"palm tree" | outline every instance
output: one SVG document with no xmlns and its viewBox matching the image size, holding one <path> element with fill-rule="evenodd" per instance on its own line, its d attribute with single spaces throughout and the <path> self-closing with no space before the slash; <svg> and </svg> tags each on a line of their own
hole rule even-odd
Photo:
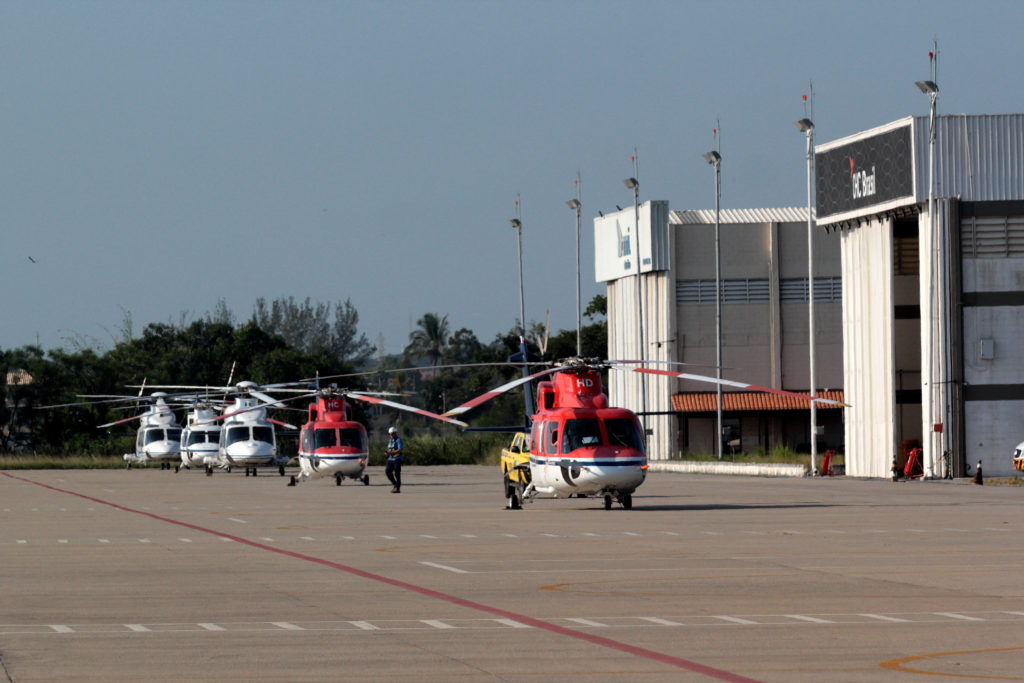
<svg viewBox="0 0 1024 683">
<path fill-rule="evenodd" d="M 436 313 L 427 313 L 417 321 L 417 327 L 409 336 L 410 342 L 403 352 L 408 358 L 425 356 L 430 359 L 432 365 L 437 365 L 443 350 L 447 343 L 450 335 L 447 316 L 440 316 Z"/>
</svg>

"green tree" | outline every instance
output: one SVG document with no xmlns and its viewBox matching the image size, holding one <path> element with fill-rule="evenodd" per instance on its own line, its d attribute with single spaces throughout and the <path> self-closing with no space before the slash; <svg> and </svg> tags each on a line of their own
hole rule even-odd
<svg viewBox="0 0 1024 683">
<path fill-rule="evenodd" d="M 426 357 L 432 365 L 437 365 L 447 343 L 450 335 L 447 314 L 443 317 L 436 313 L 427 313 L 417 321 L 417 328 L 411 332 L 409 337 L 410 341 L 404 351 L 404 356 L 410 360 Z"/>
</svg>

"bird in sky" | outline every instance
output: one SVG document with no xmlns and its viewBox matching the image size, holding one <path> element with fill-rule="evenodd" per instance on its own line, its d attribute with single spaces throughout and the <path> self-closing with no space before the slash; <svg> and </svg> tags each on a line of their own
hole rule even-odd
<svg viewBox="0 0 1024 683">
<path fill-rule="evenodd" d="M 37 263 L 37 262 L 32 256 L 28 256 L 28 259 L 33 263 Z"/>
</svg>

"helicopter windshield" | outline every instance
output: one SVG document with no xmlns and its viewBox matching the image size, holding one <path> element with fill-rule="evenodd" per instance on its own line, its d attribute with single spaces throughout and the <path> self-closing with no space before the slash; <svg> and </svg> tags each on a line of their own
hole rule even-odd
<svg viewBox="0 0 1024 683">
<path fill-rule="evenodd" d="M 209 437 L 214 435 L 214 433 L 205 431 L 190 431 L 186 440 L 186 446 L 212 442 Z"/>
<path fill-rule="evenodd" d="M 149 429 L 145 431 L 144 440 L 144 444 L 148 445 L 148 444 L 165 439 L 164 430 L 159 428 Z"/>
<path fill-rule="evenodd" d="M 339 430 L 340 434 L 340 441 L 339 445 L 359 449 L 363 449 L 363 442 L 360 430 L 351 428 L 343 428 Z"/>
<path fill-rule="evenodd" d="M 608 436 L 611 445 L 637 449 L 642 451 L 644 447 L 642 437 L 639 431 L 633 421 L 626 418 L 609 418 L 605 420 L 605 426 Z"/>
<path fill-rule="evenodd" d="M 166 440 L 180 441 L 182 433 L 182 430 L 179 428 L 172 428 L 166 430 Z"/>
<path fill-rule="evenodd" d="M 333 428 L 324 428 L 314 430 L 314 449 L 318 449 L 328 447 L 332 447 L 337 445 L 336 434 L 336 430 Z"/>
<path fill-rule="evenodd" d="M 231 445 L 238 442 L 248 440 L 250 435 L 248 426 L 233 426 L 226 429 L 224 437 L 224 441 L 225 445 Z"/>
<path fill-rule="evenodd" d="M 571 419 L 566 421 L 563 434 L 562 453 L 568 453 L 583 447 L 601 445 L 601 438 L 599 422 L 596 418 L 588 418 L 584 419 Z"/>
<path fill-rule="evenodd" d="M 253 440 L 269 443 L 274 443 L 274 432 L 272 427 L 264 426 L 255 426 L 252 428 L 253 436 Z"/>
</svg>

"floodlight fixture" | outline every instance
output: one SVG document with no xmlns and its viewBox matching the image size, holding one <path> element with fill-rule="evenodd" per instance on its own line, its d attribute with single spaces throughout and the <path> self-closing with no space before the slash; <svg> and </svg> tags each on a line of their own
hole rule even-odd
<svg viewBox="0 0 1024 683">
<path fill-rule="evenodd" d="M 701 156 L 710 164 L 715 164 L 720 162 L 722 158 L 719 152 L 713 150 Z"/>
<path fill-rule="evenodd" d="M 638 182 L 635 178 L 631 177 L 623 180 L 626 187 L 634 190 L 634 191 L 638 190 Z"/>
<path fill-rule="evenodd" d="M 509 220 L 511 227 L 512 227 L 517 230 L 521 230 L 521 223 L 520 219 L 516 218 L 514 218 Z"/>
<path fill-rule="evenodd" d="M 939 91 L 938 85 L 934 81 L 928 80 L 926 81 L 916 81 L 915 83 L 922 93 L 933 95 L 937 94 Z"/>
<path fill-rule="evenodd" d="M 574 198 L 566 201 L 567 205 L 572 209 L 577 211 L 581 209 L 581 204 L 579 200 Z"/>
<path fill-rule="evenodd" d="M 808 118 L 804 118 L 794 122 L 799 131 L 804 132 L 812 131 L 814 127 L 813 122 Z"/>
</svg>

